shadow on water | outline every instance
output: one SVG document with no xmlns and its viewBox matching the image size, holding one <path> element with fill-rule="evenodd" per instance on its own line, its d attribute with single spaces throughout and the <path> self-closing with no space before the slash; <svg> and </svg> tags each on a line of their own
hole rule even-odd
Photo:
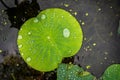
<svg viewBox="0 0 120 80">
<path fill-rule="evenodd" d="M 24 0 L 19 4 L 18 5 L 18 0 L 14 0 L 16 1 L 14 2 L 16 6 L 17 7 L 11 7 L 13 8 L 8 7 L 3 0 L 0 0 L 0 1 L 4 6 L 5 8 L 6 6 L 7 10 L 5 10 L 11 23 L 11 26 L 9 27 L 13 27 L 19 29 L 20 29 L 21 25 L 27 20 L 32 17 L 38 16 L 37 15 L 40 10 L 39 3 L 38 5 L 37 0 L 32 0 L 31 2 L 28 0 Z"/>
</svg>

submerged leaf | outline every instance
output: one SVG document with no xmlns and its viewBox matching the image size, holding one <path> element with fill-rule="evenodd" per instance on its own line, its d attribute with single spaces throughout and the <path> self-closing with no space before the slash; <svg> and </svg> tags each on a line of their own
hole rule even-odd
<svg viewBox="0 0 120 80">
<path fill-rule="evenodd" d="M 57 80 L 93 80 L 96 78 L 88 72 L 83 70 L 83 69 L 76 65 L 70 64 L 60 64 L 57 71 Z"/>
<path fill-rule="evenodd" d="M 120 64 L 114 64 L 110 66 L 109 66 L 105 71 L 102 77 L 103 79 L 101 80 L 120 80 Z"/>
</svg>

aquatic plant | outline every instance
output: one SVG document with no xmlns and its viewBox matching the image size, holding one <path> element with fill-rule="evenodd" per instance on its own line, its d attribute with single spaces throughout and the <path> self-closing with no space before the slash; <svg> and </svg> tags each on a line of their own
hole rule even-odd
<svg viewBox="0 0 120 80">
<path fill-rule="evenodd" d="M 102 76 L 102 80 L 120 80 L 120 64 L 114 64 L 112 65 L 107 68 Z"/>
<path fill-rule="evenodd" d="M 76 65 L 70 64 L 60 64 L 57 70 L 57 80 L 95 80 L 95 77 L 88 72 L 83 70 L 82 68 Z"/>
<path fill-rule="evenodd" d="M 19 32 L 18 41 L 18 45 L 20 53 L 25 62 L 30 66 L 35 69 L 41 71 L 49 71 L 53 70 L 58 67 L 58 64 L 61 63 L 62 59 L 65 57 L 69 57 L 75 55 L 79 50 L 82 44 L 83 34 L 80 26 L 77 20 L 68 12 L 62 9 L 56 8 L 51 8 L 49 9 L 43 10 L 43 11 L 39 13 L 37 17 L 32 18 L 26 21 L 22 26 Z"/>
</svg>

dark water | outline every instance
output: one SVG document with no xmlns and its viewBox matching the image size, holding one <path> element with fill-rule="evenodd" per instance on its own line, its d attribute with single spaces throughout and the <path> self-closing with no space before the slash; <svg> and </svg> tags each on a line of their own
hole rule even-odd
<svg viewBox="0 0 120 80">
<path fill-rule="evenodd" d="M 83 67 L 85 70 L 87 65 L 91 66 L 91 68 L 87 70 L 89 71 L 94 75 L 97 77 L 100 77 L 106 68 L 110 65 L 114 63 L 120 63 L 120 44 L 119 46 L 120 40 L 120 36 L 117 32 L 119 24 L 120 16 L 120 1 L 118 0 L 67 0 L 17 0 L 3 0 L 4 2 L 0 1 L 0 48 L 3 52 L 0 53 L 0 80 L 56 80 L 56 70 L 50 72 L 44 73 L 37 71 L 34 70 L 27 66 L 21 58 L 19 54 L 19 51 L 17 47 L 17 44 L 16 39 L 17 41 L 18 32 L 22 24 L 27 20 L 32 17 L 34 17 L 41 11 L 45 9 L 53 7 L 62 8 L 68 11 L 74 16 L 75 16 L 81 25 L 82 29 L 83 29 L 84 37 L 83 45 L 79 52 L 74 56 L 71 58 L 67 58 L 63 60 L 64 63 L 68 63 L 71 62 L 78 65 Z"/>
</svg>

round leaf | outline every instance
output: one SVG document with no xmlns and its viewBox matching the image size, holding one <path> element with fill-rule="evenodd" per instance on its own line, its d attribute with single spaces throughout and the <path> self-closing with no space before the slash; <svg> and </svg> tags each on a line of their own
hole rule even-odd
<svg viewBox="0 0 120 80">
<path fill-rule="evenodd" d="M 102 77 L 103 79 L 104 80 L 120 80 L 120 64 L 114 64 L 110 66 L 109 66 L 105 71 Z"/>
<path fill-rule="evenodd" d="M 83 69 L 76 65 L 70 64 L 60 64 L 57 70 L 57 80 L 95 80 L 95 77 L 88 72 L 83 70 Z"/>
<path fill-rule="evenodd" d="M 39 13 L 37 17 L 32 18 L 26 21 L 22 26 L 19 32 L 18 41 L 18 45 L 20 52 L 20 53 L 25 61 L 32 67 L 37 70 L 42 71 L 50 71 L 55 69 L 62 60 L 62 58 L 67 57 L 69 57 L 75 55 L 79 50 L 82 44 L 83 35 L 82 32 L 81 28 L 77 20 L 68 12 L 62 9 L 56 8 L 51 8 L 49 9 L 43 10 L 43 11 Z"/>
</svg>

